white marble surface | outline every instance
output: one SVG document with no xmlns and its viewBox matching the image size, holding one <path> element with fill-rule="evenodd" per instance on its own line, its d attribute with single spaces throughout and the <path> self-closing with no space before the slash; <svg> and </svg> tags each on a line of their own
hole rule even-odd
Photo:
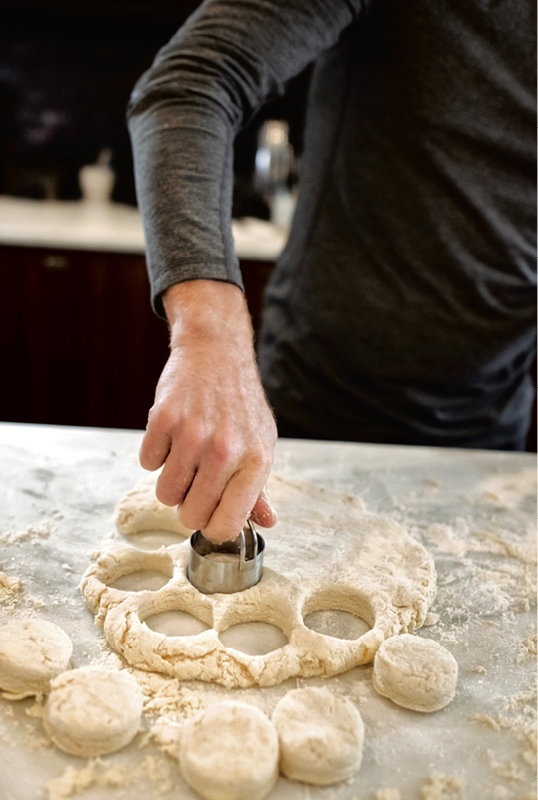
<svg viewBox="0 0 538 800">
<path fill-rule="evenodd" d="M 143 254 L 145 249 L 142 222 L 139 212 L 133 207 L 115 203 L 104 204 L 79 201 L 38 201 L 0 196 L 0 244 L 8 245 L 107 252 Z M 243 259 L 276 261 L 284 246 L 287 238 L 287 232 L 267 222 L 253 218 L 234 221 L 232 226 L 237 257 Z"/>
<path fill-rule="evenodd" d="M 367 728 L 363 764 L 357 776 L 348 783 L 322 789 L 280 779 L 267 800 L 376 800 L 376 792 L 384 788 L 398 789 L 402 800 L 439 797 L 454 800 L 517 800 L 534 797 L 536 772 L 532 765 L 532 748 L 527 736 L 535 718 L 536 657 L 527 644 L 536 631 L 533 554 L 536 499 L 536 457 L 524 454 L 281 440 L 277 445 L 275 471 L 285 478 L 306 480 L 361 496 L 371 511 L 387 515 L 405 525 L 433 554 L 438 574 L 438 594 L 432 609 L 440 616 L 437 623 L 417 633 L 442 643 L 458 660 L 460 673 L 456 698 L 446 709 L 427 716 L 400 708 L 374 693 L 369 665 L 325 681 L 314 679 L 298 683 L 326 686 L 355 700 Z M 104 641 L 80 595 L 77 583 L 90 562 L 89 554 L 111 530 L 113 509 L 119 497 L 143 474 L 136 458 L 142 432 L 0 424 L 0 478 L 4 493 L 0 507 L 0 569 L 23 580 L 22 601 L 10 611 L 0 604 L 0 621 L 32 613 L 61 625 L 75 641 L 74 666 L 83 666 L 102 657 Z M 46 782 L 70 767 L 81 769 L 87 762 L 40 746 L 41 721 L 26 714 L 33 706 L 30 699 L 15 704 L 0 699 L 0 800 L 33 800 L 48 795 L 41 792 Z M 132 800 L 197 800 L 183 782 L 175 761 L 167 760 L 173 779 L 173 790 L 162 794 L 153 780 L 140 780 L 125 793 L 93 786 L 79 796 L 87 800 L 112 800 L 127 796 Z M 162 758 L 156 745 L 140 746 L 139 736 L 126 750 L 103 759 L 106 765 L 133 769 L 149 754 Z M 269 708 L 297 681 L 268 689 L 230 690 L 211 686 L 211 691 L 257 704 L 261 693 Z M 466 788 L 460 792 L 422 794 L 434 771 L 466 780 Z M 9 543 L 5 535 L 39 525 L 49 519 L 50 535 L 46 538 L 35 535 Z M 209 687 L 192 682 L 188 686 L 194 693 L 207 691 Z M 32 598 L 43 601 L 43 606 L 35 609 Z"/>
</svg>

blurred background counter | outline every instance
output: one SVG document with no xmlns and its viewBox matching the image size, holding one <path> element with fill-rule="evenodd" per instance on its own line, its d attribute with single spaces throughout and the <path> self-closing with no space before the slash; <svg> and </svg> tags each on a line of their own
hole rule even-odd
<svg viewBox="0 0 538 800">
<path fill-rule="evenodd" d="M 0 399 L 1 421 L 136 428 L 144 428 L 156 383 L 168 353 L 167 328 L 151 311 L 141 221 L 136 206 L 131 149 L 125 121 L 126 106 L 132 87 L 157 53 L 196 8 L 201 0 L 6 0 L 2 4 L 0 31 L 0 353 L 3 381 Z M 271 190 L 285 188 L 284 200 L 289 199 L 298 179 L 309 74 L 308 69 L 289 84 L 284 95 L 264 105 L 236 139 L 234 158 L 234 236 L 254 325 L 259 325 L 262 290 L 287 236 L 283 229 L 268 222 L 271 217 L 282 224 L 282 210 L 290 212 L 289 202 L 273 204 Z M 279 154 L 287 164 L 284 186 L 272 187 L 271 136 L 276 130 L 282 143 Z M 101 168 L 101 202 L 95 202 L 95 179 Z"/>
<path fill-rule="evenodd" d="M 0 396 L 0 419 L 7 421 L 136 428 L 144 428 L 156 383 L 168 354 L 167 327 L 151 311 L 144 253 L 144 239 L 140 214 L 134 207 L 117 203 L 103 203 L 32 200 L 0 196 L 0 351 L 4 389 Z M 233 222 L 234 239 L 244 279 L 246 293 L 255 328 L 259 325 L 263 289 L 288 233 L 269 222 L 253 218 Z"/>
</svg>

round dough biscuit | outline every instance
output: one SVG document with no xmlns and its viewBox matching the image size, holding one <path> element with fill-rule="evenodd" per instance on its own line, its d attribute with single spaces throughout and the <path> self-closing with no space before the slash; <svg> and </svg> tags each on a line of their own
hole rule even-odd
<svg viewBox="0 0 538 800">
<path fill-rule="evenodd" d="M 14 700 L 49 692 L 50 681 L 69 668 L 73 648 L 71 640 L 65 632 L 55 624 L 43 620 L 29 619 L 12 620 L 0 628 L 0 689 L 4 698 Z"/>
<path fill-rule="evenodd" d="M 211 706 L 199 716 L 188 721 L 185 726 L 180 746 L 180 765 L 183 776 L 189 785 L 207 800 L 261 800 L 271 791 L 278 777 L 278 760 L 279 750 L 277 733 L 271 722 L 261 710 L 253 706 L 233 701 L 226 701 Z"/>
<path fill-rule="evenodd" d="M 124 747 L 133 739 L 139 728 L 143 703 L 143 697 L 136 679 L 127 672 L 86 667 L 63 673 L 51 683 L 51 691 L 44 709 L 43 724 L 53 742 L 64 752 L 81 757 L 93 757 L 111 753 Z"/>
<path fill-rule="evenodd" d="M 280 770 L 290 779 L 318 785 L 327 785 L 346 780 L 355 774 L 360 768 L 364 738 L 364 726 L 360 713 L 350 701 L 323 688 L 308 687 L 290 691 L 276 706 L 272 719 L 278 733 L 280 745 Z"/>
<path fill-rule="evenodd" d="M 373 685 L 377 692 L 403 707 L 417 711 L 430 712 L 438 710 L 446 706 L 454 698 L 458 674 L 458 666 L 456 660 L 448 650 L 433 640 L 420 638 L 410 634 L 403 634 L 388 639 L 383 642 L 376 653 L 372 677 Z"/>
</svg>

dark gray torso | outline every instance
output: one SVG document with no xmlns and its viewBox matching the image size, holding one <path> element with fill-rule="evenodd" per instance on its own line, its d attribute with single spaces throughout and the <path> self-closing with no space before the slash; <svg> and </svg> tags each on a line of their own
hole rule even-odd
<svg viewBox="0 0 538 800">
<path fill-rule="evenodd" d="M 341 42 L 318 61 L 312 88 L 300 198 L 290 241 L 267 290 L 265 319 L 259 346 L 260 367 L 269 398 L 279 414 L 317 434 L 332 438 L 506 448 L 523 445 L 533 394 L 529 373 L 535 334 L 534 29 L 530 3 L 409 0 L 383 0 L 374 4 L 367 19 L 347 30 Z"/>
<path fill-rule="evenodd" d="M 199 277 L 242 283 L 231 241 L 232 144 L 235 133 L 269 94 L 282 91 L 285 81 L 313 59 L 318 59 L 311 93 L 299 201 L 289 243 L 268 287 L 259 355 L 263 383 L 279 416 L 328 438 L 505 448 L 523 446 L 533 392 L 528 374 L 535 334 L 535 141 L 535 0 L 265 0 L 208 0 L 162 51 L 134 90 L 129 112 L 139 200 L 146 234 L 149 273 L 156 310 L 161 311 L 160 294 L 175 283 Z"/>
</svg>

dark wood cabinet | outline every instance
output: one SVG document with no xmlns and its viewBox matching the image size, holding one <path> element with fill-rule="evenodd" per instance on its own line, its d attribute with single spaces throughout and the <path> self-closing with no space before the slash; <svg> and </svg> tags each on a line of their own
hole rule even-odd
<svg viewBox="0 0 538 800">
<path fill-rule="evenodd" d="M 2 246 L 0 250 L 0 354 L 3 380 L 0 395 L 0 419 L 4 421 L 129 428 L 144 428 L 156 383 L 168 354 L 168 335 L 166 325 L 154 315 L 149 303 L 149 289 L 144 256 L 138 255 Z M 270 262 L 242 261 L 246 292 L 255 327 L 259 325 L 262 292 L 272 267 Z"/>
</svg>

